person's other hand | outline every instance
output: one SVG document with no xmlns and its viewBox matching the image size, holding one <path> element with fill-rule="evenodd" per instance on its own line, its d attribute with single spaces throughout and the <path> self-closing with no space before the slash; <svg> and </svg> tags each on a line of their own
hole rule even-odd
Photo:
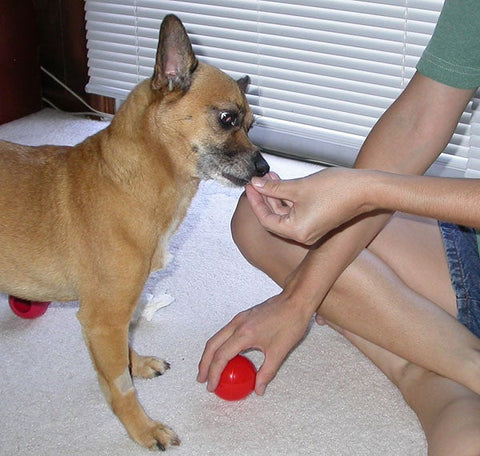
<svg viewBox="0 0 480 456">
<path fill-rule="evenodd" d="M 286 356 L 305 334 L 312 315 L 306 315 L 285 296 L 280 294 L 250 309 L 236 315 L 231 322 L 213 336 L 207 343 L 200 362 L 197 380 L 202 383 L 207 381 L 207 390 L 212 392 L 216 389 L 222 372 L 229 360 L 241 352 L 250 349 L 258 349 L 264 353 L 264 361 L 257 374 L 255 389 L 256 394 L 263 395 L 267 386 L 276 374 Z"/>
</svg>

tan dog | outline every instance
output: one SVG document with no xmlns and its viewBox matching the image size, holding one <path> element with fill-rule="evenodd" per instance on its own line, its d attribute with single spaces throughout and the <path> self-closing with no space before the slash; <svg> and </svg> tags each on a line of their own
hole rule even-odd
<svg viewBox="0 0 480 456">
<path fill-rule="evenodd" d="M 153 271 L 164 266 L 168 240 L 184 217 L 201 179 L 213 179 L 235 185 L 244 185 L 254 176 L 268 173 L 268 165 L 246 135 L 254 119 L 243 92 L 249 78 L 236 82 L 217 68 L 197 62 L 183 24 L 174 16 L 168 15 L 162 23 L 153 77 L 136 86 L 109 127 L 74 147 L 46 146 L 28 147 L 0 141 L 0 289 L 8 294 L 35 301 L 81 301 L 78 316 L 105 397 L 133 439 L 145 447 L 164 450 L 168 445 L 179 445 L 179 439 L 171 429 L 149 418 L 138 402 L 130 375 L 149 378 L 162 374 L 170 366 L 161 359 L 139 356 L 128 346 L 128 326 L 148 275 Z"/>
</svg>

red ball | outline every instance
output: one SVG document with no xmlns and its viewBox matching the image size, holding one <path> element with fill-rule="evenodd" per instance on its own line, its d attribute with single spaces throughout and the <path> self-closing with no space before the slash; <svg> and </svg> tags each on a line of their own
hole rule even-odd
<svg viewBox="0 0 480 456">
<path fill-rule="evenodd" d="M 219 383 L 215 391 L 216 395 L 225 400 L 234 401 L 240 400 L 246 397 L 254 390 L 256 377 L 256 369 L 252 362 L 247 358 L 241 355 L 238 355 L 231 360 L 230 360 L 221 375 Z"/>
<path fill-rule="evenodd" d="M 32 319 L 37 318 L 44 314 L 49 306 L 50 302 L 41 302 L 24 300 L 13 296 L 9 296 L 9 303 L 12 310 L 16 315 L 22 318 L 28 319 Z"/>
</svg>

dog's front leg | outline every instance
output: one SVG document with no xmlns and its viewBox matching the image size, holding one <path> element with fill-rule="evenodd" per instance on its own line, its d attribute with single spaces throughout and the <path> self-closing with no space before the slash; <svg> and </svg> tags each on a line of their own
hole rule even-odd
<svg viewBox="0 0 480 456">
<path fill-rule="evenodd" d="M 138 354 L 130 347 L 130 371 L 132 376 L 141 378 L 150 379 L 164 374 L 170 367 L 169 363 L 165 361 L 152 356 L 142 356 Z"/>
<path fill-rule="evenodd" d="M 112 295 L 109 300 L 101 302 L 98 298 L 92 299 L 86 299 L 82 301 L 78 317 L 82 325 L 84 335 L 90 354 L 98 375 L 99 383 L 104 394 L 112 409 L 125 427 L 132 439 L 144 447 L 163 450 L 170 445 L 179 445 L 179 440 L 176 434 L 168 427 L 149 418 L 138 401 L 129 368 L 128 327 L 131 315 L 136 304 L 136 297 L 130 305 L 125 305 L 126 310 L 122 312 L 122 303 L 126 300 L 117 300 Z"/>
</svg>

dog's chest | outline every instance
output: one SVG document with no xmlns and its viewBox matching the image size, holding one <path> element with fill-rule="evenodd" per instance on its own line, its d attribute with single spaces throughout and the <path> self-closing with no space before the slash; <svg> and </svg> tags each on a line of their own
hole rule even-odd
<svg viewBox="0 0 480 456">
<path fill-rule="evenodd" d="M 169 220 L 160 233 L 155 251 L 152 258 L 150 272 L 166 267 L 173 257 L 169 251 L 168 246 L 173 235 L 177 230 L 184 219 L 194 195 L 195 195 L 198 185 L 194 185 L 184 189 L 178 201 L 172 214 L 168 218 L 167 214 L 164 214 Z"/>
</svg>

